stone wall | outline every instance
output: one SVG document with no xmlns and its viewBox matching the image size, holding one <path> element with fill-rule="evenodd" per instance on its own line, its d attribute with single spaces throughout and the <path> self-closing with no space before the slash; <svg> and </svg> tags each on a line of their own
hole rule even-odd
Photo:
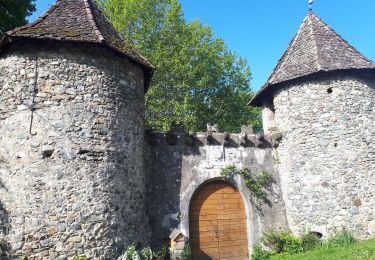
<svg viewBox="0 0 375 260">
<path fill-rule="evenodd" d="M 282 142 L 276 151 L 280 159 L 279 170 L 289 226 L 297 234 L 307 228 L 325 235 L 344 227 L 350 230 L 359 238 L 367 238 L 375 236 L 375 134 L 375 81 L 373 76 L 369 77 L 354 74 L 346 76 L 333 75 L 328 78 L 317 79 L 303 83 L 296 83 L 276 93 L 274 98 L 275 118 L 277 125 L 283 136 Z"/>
<path fill-rule="evenodd" d="M 113 259 L 126 243 L 137 241 L 148 244 L 149 236 L 144 166 L 144 93 L 143 72 L 139 67 L 107 50 L 86 46 L 47 44 L 43 46 L 34 43 L 21 45 L 14 44 L 0 59 L 0 240 L 9 245 L 1 253 L 14 256 L 26 255 L 31 259 L 65 259 L 81 254 L 98 259 Z"/>
<path fill-rule="evenodd" d="M 254 197 L 246 186 L 242 177 L 238 176 L 229 181 L 236 186 L 244 199 L 247 217 L 249 251 L 253 244 L 259 241 L 261 231 L 268 227 L 276 229 L 287 229 L 284 205 L 279 187 L 279 179 L 277 169 L 277 160 L 273 151 L 273 146 L 277 146 L 278 142 L 274 135 L 264 136 L 260 134 L 252 134 L 251 128 L 244 127 L 242 134 L 232 134 L 212 132 L 194 134 L 180 133 L 154 134 L 149 137 L 149 153 L 148 160 L 149 164 L 150 210 L 150 220 L 152 232 L 152 244 L 155 249 L 169 242 L 169 236 L 173 229 L 178 229 L 187 237 L 189 237 L 189 206 L 190 200 L 196 190 L 203 184 L 209 181 L 221 179 L 220 171 L 224 166 L 234 165 L 239 168 L 247 167 L 255 174 L 265 171 L 273 174 L 273 184 L 268 188 L 266 201 L 258 201 L 259 206 L 258 210 L 253 203 Z"/>
</svg>

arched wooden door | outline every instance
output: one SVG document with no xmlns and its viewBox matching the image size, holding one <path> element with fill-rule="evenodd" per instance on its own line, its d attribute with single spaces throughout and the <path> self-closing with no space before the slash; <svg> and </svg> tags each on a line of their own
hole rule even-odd
<svg viewBox="0 0 375 260">
<path fill-rule="evenodd" d="M 236 260 L 249 260 L 246 221 L 246 214 L 242 197 L 238 191 L 231 185 L 223 181 L 216 181 L 206 184 L 197 190 L 192 199 L 190 206 L 190 236 L 193 256 L 195 260 L 217 259 Z"/>
</svg>

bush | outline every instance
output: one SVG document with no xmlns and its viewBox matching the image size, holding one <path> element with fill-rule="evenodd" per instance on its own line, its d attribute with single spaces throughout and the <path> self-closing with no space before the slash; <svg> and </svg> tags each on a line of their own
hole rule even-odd
<svg viewBox="0 0 375 260">
<path fill-rule="evenodd" d="M 299 237 L 295 237 L 290 231 L 276 232 L 270 229 L 263 233 L 262 242 L 268 247 L 276 254 L 283 253 L 296 254 L 314 249 L 321 246 L 321 242 L 319 238 L 315 234 L 311 233 L 307 233 Z"/>
<path fill-rule="evenodd" d="M 261 247 L 261 246 L 257 245 L 253 247 L 253 252 L 251 256 L 251 259 L 254 260 L 269 260 L 271 258 L 272 254 L 272 253 L 265 250 Z"/>
<path fill-rule="evenodd" d="M 154 253 L 154 259 L 157 260 L 162 260 L 167 259 L 169 252 L 169 251 L 168 247 L 162 247 L 158 252 Z"/>
<path fill-rule="evenodd" d="M 335 248 L 343 246 L 346 246 L 355 243 L 356 241 L 351 233 L 344 229 L 341 231 L 336 231 L 334 235 L 330 238 L 329 238 L 325 244 L 326 247 L 331 248 Z"/>
<path fill-rule="evenodd" d="M 271 229 L 269 229 L 263 233 L 262 241 L 267 247 L 271 248 L 274 253 L 278 253 L 287 252 L 293 254 L 299 253 L 303 251 L 302 243 L 301 239 L 298 238 L 293 236 L 290 231 L 285 231 L 278 233 Z"/>
<path fill-rule="evenodd" d="M 191 247 L 189 246 L 185 246 L 181 255 L 181 260 L 190 260 L 194 259 L 192 257 Z"/>
<path fill-rule="evenodd" d="M 286 252 L 292 254 L 296 254 L 300 253 L 304 251 L 304 249 L 302 245 L 302 241 L 300 238 L 293 236 L 291 232 L 282 232 L 281 235 L 281 240 L 283 244 L 283 247 L 282 252 Z"/>
<path fill-rule="evenodd" d="M 117 259 L 120 260 L 152 260 L 153 258 L 153 254 L 152 250 L 148 247 L 141 249 L 137 249 L 137 247 L 134 243 L 126 248 L 123 254 Z"/>
<path fill-rule="evenodd" d="M 321 246 L 322 244 L 322 243 L 320 239 L 316 234 L 312 233 L 309 232 L 301 236 L 301 239 L 303 251 L 307 251 L 312 250 L 316 248 Z"/>
<path fill-rule="evenodd" d="M 273 255 L 278 255 L 286 253 L 291 255 L 313 250 L 317 248 L 325 247 L 328 248 L 334 248 L 351 245 L 351 244 L 355 243 L 355 239 L 351 233 L 345 230 L 345 229 L 339 232 L 335 232 L 334 236 L 333 236 L 323 243 L 318 236 L 318 235 L 310 232 L 305 234 L 300 237 L 293 236 L 291 232 L 287 231 L 277 232 L 271 229 L 269 229 L 264 232 L 261 240 L 264 245 L 270 248 L 270 252 L 265 251 L 259 246 L 255 246 L 253 250 L 252 259 L 263 259 L 267 260 Z"/>
</svg>

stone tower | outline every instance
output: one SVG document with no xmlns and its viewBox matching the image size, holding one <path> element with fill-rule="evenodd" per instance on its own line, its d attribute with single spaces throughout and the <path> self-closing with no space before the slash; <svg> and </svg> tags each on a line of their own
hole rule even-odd
<svg viewBox="0 0 375 260">
<path fill-rule="evenodd" d="M 310 10 L 302 25 L 267 82 L 249 104 L 263 108 L 264 132 L 281 131 L 283 138 L 277 150 L 283 198 L 286 204 L 286 212 L 289 226 L 297 234 L 307 228 L 325 235 L 343 227 L 352 231 L 357 237 L 364 238 L 375 235 L 375 126 L 375 64 L 361 54 L 344 40 Z"/>
<path fill-rule="evenodd" d="M 46 13 L 33 23 L 8 32 L 0 43 L 0 231 L 1 255 L 15 256 L 26 255 L 34 259 L 65 259 L 80 254 L 97 259 L 112 259 L 125 244 L 131 242 L 149 243 L 149 234 L 145 173 L 144 166 L 144 95 L 153 72 L 153 66 L 126 44 L 92 0 L 58 0 Z"/>
</svg>

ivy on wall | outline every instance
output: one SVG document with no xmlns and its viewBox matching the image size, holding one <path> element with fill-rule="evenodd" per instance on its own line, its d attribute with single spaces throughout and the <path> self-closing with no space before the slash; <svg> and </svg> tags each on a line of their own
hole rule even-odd
<svg viewBox="0 0 375 260">
<path fill-rule="evenodd" d="M 220 174 L 222 176 L 226 178 L 233 178 L 236 174 L 240 175 L 244 178 L 246 186 L 247 186 L 250 191 L 256 198 L 261 199 L 266 199 L 267 195 L 265 191 L 265 188 L 271 183 L 272 179 L 272 174 L 268 172 L 264 171 L 260 172 L 259 174 L 255 174 L 251 172 L 248 168 L 245 167 L 241 169 L 239 169 L 234 165 L 230 165 L 221 169 Z"/>
</svg>

